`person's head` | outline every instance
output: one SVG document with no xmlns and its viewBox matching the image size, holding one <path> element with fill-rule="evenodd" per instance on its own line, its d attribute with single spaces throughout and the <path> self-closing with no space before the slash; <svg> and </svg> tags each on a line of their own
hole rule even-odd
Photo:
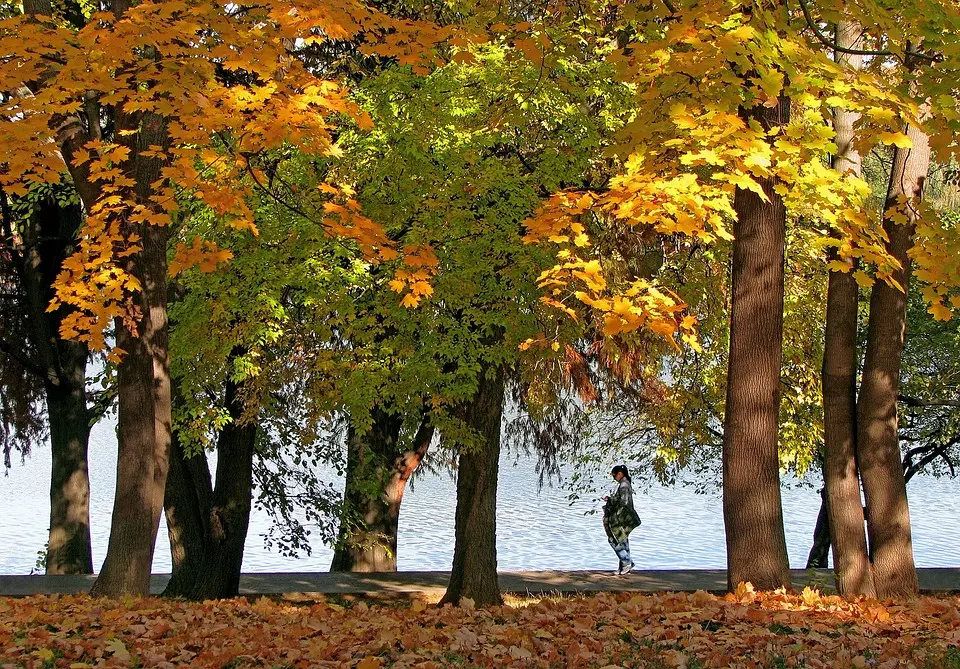
<svg viewBox="0 0 960 669">
<path fill-rule="evenodd" d="M 623 465 L 617 465 L 612 469 L 611 473 L 613 477 L 616 481 L 620 481 L 621 479 L 625 478 L 629 481 L 631 480 L 627 468 Z"/>
</svg>

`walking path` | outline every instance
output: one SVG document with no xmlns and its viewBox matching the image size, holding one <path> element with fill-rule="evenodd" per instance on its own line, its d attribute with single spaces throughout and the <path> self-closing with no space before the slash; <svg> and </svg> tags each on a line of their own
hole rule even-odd
<svg viewBox="0 0 960 669">
<path fill-rule="evenodd" d="M 499 582 L 502 592 L 533 595 L 555 593 L 616 591 L 647 592 L 704 590 L 718 592 L 726 591 L 726 572 L 722 570 L 639 570 L 625 576 L 615 576 L 608 572 L 588 571 L 544 571 L 500 572 Z M 443 593 L 449 577 L 449 572 L 403 572 L 370 574 L 312 572 L 308 573 L 251 573 L 240 575 L 240 595 L 329 594 L 382 595 Z M 36 594 L 75 593 L 88 591 L 96 577 L 87 575 L 53 576 L 24 576 L 0 575 L 0 596 L 27 596 Z M 920 588 L 925 592 L 960 592 L 960 568 L 918 568 Z M 833 587 L 833 571 L 822 570 L 792 570 L 794 588 L 814 585 L 826 590 Z M 169 579 L 169 574 L 156 574 L 152 576 L 151 593 L 160 594 Z"/>
</svg>

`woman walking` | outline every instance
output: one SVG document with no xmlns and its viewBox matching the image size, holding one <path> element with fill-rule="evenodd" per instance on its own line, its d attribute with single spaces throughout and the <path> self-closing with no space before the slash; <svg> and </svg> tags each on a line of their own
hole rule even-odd
<svg viewBox="0 0 960 669">
<path fill-rule="evenodd" d="M 617 484 L 617 490 L 610 496 L 604 497 L 603 518 L 603 524 L 608 541 L 620 560 L 620 565 L 615 574 L 620 575 L 629 573 L 634 566 L 630 553 L 629 542 L 629 533 L 642 523 L 633 505 L 632 483 L 627 468 L 621 464 L 614 467 L 611 473 Z"/>
</svg>

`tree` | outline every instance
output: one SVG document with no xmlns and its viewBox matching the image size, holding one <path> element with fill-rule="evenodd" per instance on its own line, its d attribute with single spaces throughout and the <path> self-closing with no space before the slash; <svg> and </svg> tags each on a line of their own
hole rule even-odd
<svg viewBox="0 0 960 669">
<path fill-rule="evenodd" d="M 847 596 L 875 596 L 868 554 L 860 492 L 860 479 L 856 455 L 856 413 L 857 353 L 856 343 L 858 324 L 859 287 L 853 273 L 857 263 L 853 260 L 841 260 L 836 247 L 831 247 L 829 260 L 846 264 L 845 271 L 830 271 L 827 295 L 822 382 L 824 421 L 824 456 L 823 471 L 825 488 L 823 500 L 828 542 L 833 547 L 834 569 L 838 593 Z M 838 108 L 834 116 L 837 150 L 832 159 L 832 166 L 837 171 L 859 177 L 862 172 L 860 155 L 854 145 L 854 126 L 859 114 Z M 859 26 L 846 21 L 838 26 L 835 37 L 837 45 L 843 48 L 856 48 L 860 32 Z M 836 59 L 854 70 L 860 70 L 862 56 L 837 52 Z"/>
<path fill-rule="evenodd" d="M 225 386 L 225 402 L 230 421 L 220 429 L 217 439 L 217 469 L 213 487 L 205 455 L 201 453 L 188 457 L 182 444 L 175 443 L 171 453 L 171 463 L 165 490 L 164 505 L 168 523 L 173 571 L 163 595 L 200 600 L 236 597 L 239 592 L 239 580 L 252 500 L 254 448 L 257 436 L 257 423 L 244 418 L 243 386 L 228 379 Z"/>
<path fill-rule="evenodd" d="M 454 559 L 449 583 L 441 603 L 459 604 L 462 599 L 469 598 L 479 605 L 502 604 L 496 569 L 496 502 L 505 383 L 505 376 L 502 367 L 481 370 L 475 395 L 464 407 L 463 421 L 479 438 L 474 441 L 461 444 L 458 461 Z"/>
<path fill-rule="evenodd" d="M 538 85 L 539 69 L 505 37 L 481 46 L 465 45 L 454 61 L 424 77 L 390 68 L 358 86 L 355 92 L 376 123 L 373 132 L 345 134 L 341 142 L 348 157 L 338 165 L 337 176 L 354 185 L 364 213 L 381 222 L 389 235 L 410 250 L 410 261 L 394 277 L 380 270 L 369 272 L 371 285 L 387 286 L 418 306 L 414 309 L 399 308 L 389 292 L 365 289 L 360 292 L 339 336 L 359 363 L 342 382 L 345 409 L 350 417 L 346 493 L 348 527 L 342 529 L 333 569 L 356 568 L 368 561 L 393 568 L 389 553 L 395 550 L 395 510 L 383 501 L 399 497 L 398 476 L 426 442 L 415 436 L 431 426 L 440 434 L 439 447 L 457 454 L 462 464 L 458 495 L 466 506 L 495 504 L 496 476 L 486 468 L 499 460 L 500 417 L 485 418 L 493 428 L 468 421 L 484 369 L 519 385 L 530 376 L 529 361 L 560 358 L 559 347 L 517 347 L 546 326 L 534 277 L 551 259 L 544 250 L 522 243 L 522 222 L 557 182 L 581 180 L 597 159 L 605 119 L 594 120 L 585 108 L 590 92 L 546 82 Z M 493 512 L 462 516 L 455 563 L 483 564 L 492 586 L 483 594 L 453 583 L 450 596 L 489 599 L 496 590 L 494 545 L 475 547 L 473 542 L 495 536 Z M 596 62 L 568 64 L 565 71 L 572 80 L 590 82 Z M 525 93 L 525 112 L 515 109 L 517 90 Z M 562 335 L 575 330 L 574 323 L 558 323 Z M 489 392 L 499 393 L 502 402 L 505 380 Z M 468 521 L 482 523 L 482 529 L 468 529 Z"/>
<path fill-rule="evenodd" d="M 287 48 L 298 40 L 317 41 L 313 31 L 344 38 L 361 31 L 396 30 L 381 46 L 385 54 L 420 62 L 438 31 L 422 31 L 412 42 L 401 39 L 411 28 L 347 1 L 338 20 L 326 12 L 291 12 L 278 6 L 238 8 L 202 1 L 129 4 L 114 1 L 111 13 L 95 12 L 80 29 L 64 27 L 51 18 L 51 5 L 38 1 L 25 4 L 25 17 L 4 20 L 0 27 L 0 50 L 5 60 L 0 90 L 19 90 L 28 81 L 29 94 L 20 95 L 3 109 L 0 185 L 14 195 L 25 193 L 29 184 L 57 181 L 65 165 L 87 213 L 78 249 L 58 278 L 54 308 L 66 303 L 74 308 L 61 325 L 61 334 L 104 348 L 104 331 L 115 321 L 119 403 L 118 486 L 107 558 L 94 590 L 98 594 L 147 593 L 153 550 L 162 504 L 171 434 L 166 292 L 168 224 L 176 213 L 178 199 L 199 197 L 211 203 L 222 225 L 251 229 L 247 199 L 261 176 L 249 160 L 268 148 L 288 144 L 321 155 L 333 146 L 328 119 L 332 113 L 356 113 L 336 84 L 311 75 Z M 331 233 L 356 238 L 371 252 L 390 243 L 344 208 L 330 210 L 324 226 Z M 196 246 L 180 258 L 182 266 L 197 263 L 220 250 Z M 220 77 L 222 72 L 242 72 L 242 78 Z"/>
<path fill-rule="evenodd" d="M 330 571 L 387 572 L 397 571 L 398 529 L 400 507 L 407 482 L 426 455 L 434 436 L 435 428 L 424 420 L 413 435 L 402 435 L 403 417 L 384 414 L 384 410 L 376 406 L 371 415 L 372 425 L 366 433 L 359 433 L 355 427 L 349 428 L 346 441 L 347 455 L 346 480 L 344 494 L 344 511 L 341 520 L 338 539 Z"/>
<path fill-rule="evenodd" d="M 791 586 L 780 498 L 778 443 L 779 390 L 781 362 L 786 211 L 774 178 L 759 180 L 765 196 L 739 188 L 733 201 L 737 217 L 734 227 L 729 367 L 724 425 L 723 470 L 723 505 L 727 547 L 728 586 L 732 591 L 740 582 L 750 582 L 764 590 Z M 756 120 L 766 132 L 789 123 L 789 100 L 780 100 L 776 106 L 743 112 L 745 119 Z"/>
<path fill-rule="evenodd" d="M 930 160 L 928 138 L 919 127 L 911 125 L 905 130 L 912 146 L 895 150 L 887 198 L 886 230 L 891 254 L 901 262 L 901 268 L 894 276 L 899 286 L 876 283 L 871 293 L 870 310 L 863 375 L 857 407 L 857 451 L 867 508 L 866 516 L 875 584 L 878 596 L 916 596 L 919 590 L 913 558 L 908 505 L 898 438 L 897 405 L 900 377 L 900 364 L 906 328 L 906 307 L 911 267 L 908 251 L 912 243 L 916 214 L 909 202 L 921 199 Z"/>
<path fill-rule="evenodd" d="M 3 359 L 4 410 L 2 423 L 25 454 L 32 440 L 40 437 L 40 423 L 46 424 L 52 455 L 50 526 L 45 568 L 47 574 L 93 573 L 89 515 L 89 480 L 87 468 L 87 448 L 94 412 L 88 407 L 86 371 L 88 352 L 85 344 L 59 338 L 59 326 L 69 310 L 66 306 L 50 312 L 46 307 L 53 296 L 54 281 L 65 259 L 70 255 L 81 219 L 80 206 L 68 184 L 36 185 L 27 195 L 11 201 L 1 191 L 4 245 L 2 268 L 5 286 L 0 355 Z M 10 444 L 5 444 L 5 455 L 9 467 Z M 37 415 L 39 407 L 45 405 L 46 418 Z"/>
</svg>

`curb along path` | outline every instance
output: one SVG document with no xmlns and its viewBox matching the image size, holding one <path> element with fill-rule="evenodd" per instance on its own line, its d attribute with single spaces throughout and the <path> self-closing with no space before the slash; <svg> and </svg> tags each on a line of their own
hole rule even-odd
<svg viewBox="0 0 960 669">
<path fill-rule="evenodd" d="M 721 592 L 726 590 L 726 570 L 637 570 L 628 575 L 619 576 L 597 571 L 541 571 L 501 572 L 498 577 L 502 592 L 521 594 L 580 593 L 612 591 L 621 592 L 706 591 Z M 240 576 L 240 594 L 245 596 L 303 594 L 388 596 L 444 592 L 449 576 L 448 572 L 344 573 L 311 572 L 307 573 L 248 573 Z M 0 579 L 0 596 L 20 597 L 41 594 L 68 594 L 88 591 L 95 579 L 93 575 L 33 576 L 2 575 Z M 923 568 L 917 570 L 921 589 L 925 592 L 960 591 L 960 568 Z M 792 570 L 794 588 L 801 589 L 807 585 L 816 586 L 823 590 L 833 589 L 833 575 L 830 569 Z M 160 594 L 169 579 L 169 574 L 154 574 L 151 583 L 151 593 Z"/>
</svg>

